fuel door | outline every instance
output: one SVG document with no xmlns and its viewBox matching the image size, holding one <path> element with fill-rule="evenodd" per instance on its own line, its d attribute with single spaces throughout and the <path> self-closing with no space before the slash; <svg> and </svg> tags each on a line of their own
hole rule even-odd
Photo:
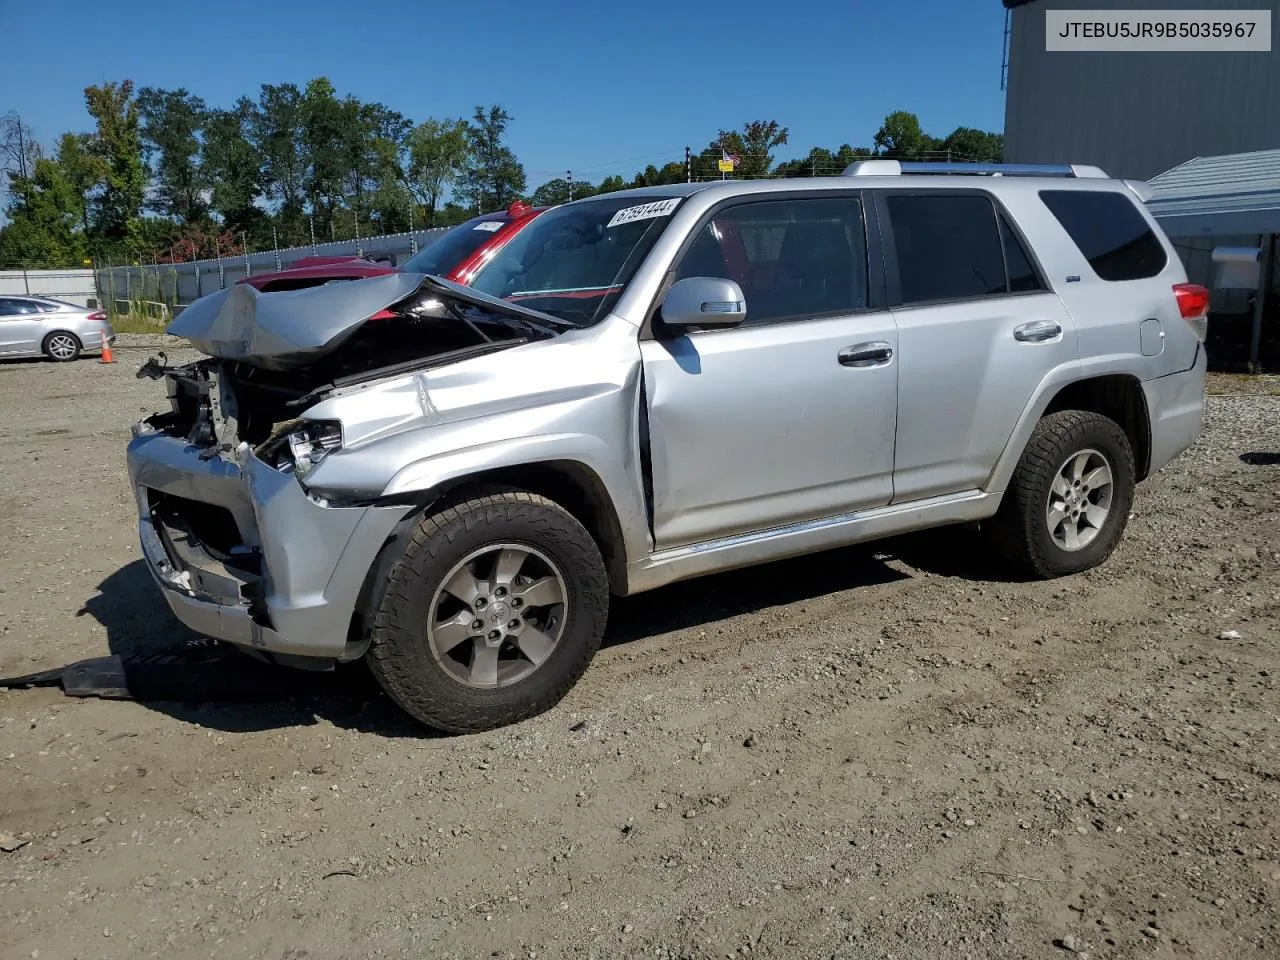
<svg viewBox="0 0 1280 960">
<path fill-rule="evenodd" d="M 1140 323 L 1140 348 L 1143 356 L 1152 357 L 1160 356 L 1164 352 L 1165 342 L 1165 336 L 1161 322 L 1158 318 L 1148 318 Z"/>
</svg>

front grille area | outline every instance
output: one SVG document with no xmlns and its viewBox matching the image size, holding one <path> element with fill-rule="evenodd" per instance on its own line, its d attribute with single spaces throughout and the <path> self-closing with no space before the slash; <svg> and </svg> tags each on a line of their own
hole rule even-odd
<svg viewBox="0 0 1280 960">
<path fill-rule="evenodd" d="M 167 536 L 163 538 L 172 542 L 178 535 L 192 546 L 201 548 L 216 560 L 247 573 L 258 574 L 260 565 L 260 553 L 246 547 L 233 514 L 224 507 L 149 489 L 147 495 L 152 518 Z"/>
</svg>

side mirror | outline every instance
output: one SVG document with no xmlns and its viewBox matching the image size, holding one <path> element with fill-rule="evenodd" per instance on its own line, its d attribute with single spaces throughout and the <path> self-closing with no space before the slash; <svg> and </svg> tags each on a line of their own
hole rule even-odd
<svg viewBox="0 0 1280 960">
<path fill-rule="evenodd" d="M 742 324 L 746 317 L 746 306 L 743 292 L 738 284 L 732 280 L 703 277 L 688 277 L 675 283 L 664 298 L 660 312 L 663 323 L 674 328 L 696 328 L 711 329 L 733 327 Z"/>
</svg>

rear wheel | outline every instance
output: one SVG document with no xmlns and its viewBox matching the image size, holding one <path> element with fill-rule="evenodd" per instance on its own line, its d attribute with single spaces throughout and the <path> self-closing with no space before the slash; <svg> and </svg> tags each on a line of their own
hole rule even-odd
<svg viewBox="0 0 1280 960">
<path fill-rule="evenodd" d="M 1040 420 L 1015 471 L 996 517 L 989 525 L 993 543 L 1006 560 L 1023 572 L 1043 579 L 1078 573 L 1104 562 L 1116 548 L 1126 526 L 1133 499 L 1135 472 L 1132 450 L 1124 431 L 1111 419 L 1089 411 L 1059 411 Z"/>
<path fill-rule="evenodd" d="M 48 358 L 57 362 L 68 362 L 76 360 L 80 354 L 82 347 L 80 340 L 76 335 L 68 331 L 59 330 L 52 332 L 46 336 L 42 344 L 42 350 Z"/>
<path fill-rule="evenodd" d="M 473 732 L 501 726 L 539 714 L 555 705 L 580 678 L 599 646 L 609 607 L 608 581 L 600 551 L 585 528 L 563 508 L 545 498 L 506 487 L 482 493 L 426 516 L 410 539 L 404 555 L 393 568 L 376 616 L 367 657 L 372 673 L 396 703 L 421 722 L 449 732 Z"/>
</svg>

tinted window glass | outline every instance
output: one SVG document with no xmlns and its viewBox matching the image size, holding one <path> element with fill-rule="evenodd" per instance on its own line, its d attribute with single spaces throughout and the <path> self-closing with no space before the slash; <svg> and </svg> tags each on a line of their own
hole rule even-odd
<svg viewBox="0 0 1280 960">
<path fill-rule="evenodd" d="M 980 195 L 937 195 L 916 196 L 892 195 L 886 198 L 896 247 L 903 303 L 959 299 L 1007 292 L 1004 260 L 994 207 L 987 197 Z"/>
<path fill-rule="evenodd" d="M 858 199 L 841 197 L 753 202 L 728 208 L 703 227 L 676 267 L 677 280 L 698 275 L 735 280 L 743 289 L 747 310 L 746 324 L 755 324 L 856 310 L 867 307 L 867 269 L 862 209 Z"/>
<path fill-rule="evenodd" d="M 405 272 L 433 275 L 445 275 L 471 256 L 482 244 L 492 239 L 497 231 L 506 225 L 505 221 L 489 220 L 464 223 L 443 234 L 404 263 L 401 269 Z"/>
<path fill-rule="evenodd" d="M 1101 280 L 1116 281 L 1150 278 L 1161 272 L 1168 262 L 1165 251 L 1130 197 L 1118 192 L 1082 191 L 1040 191 L 1040 197 L 1064 228 Z"/>
<path fill-rule="evenodd" d="M 470 286 L 483 293 L 513 301 L 581 325 L 594 324 L 607 314 L 681 203 L 681 197 L 637 196 L 623 192 L 550 209 L 525 226 L 477 273 Z"/>
<path fill-rule="evenodd" d="M 36 314 L 40 312 L 38 305 L 32 301 L 20 298 L 0 299 L 0 314 L 11 315 L 19 315 Z"/>
<path fill-rule="evenodd" d="M 1003 215 L 999 217 L 1010 292 L 1025 292 L 1042 290 L 1043 286 L 1022 243 Z"/>
</svg>

